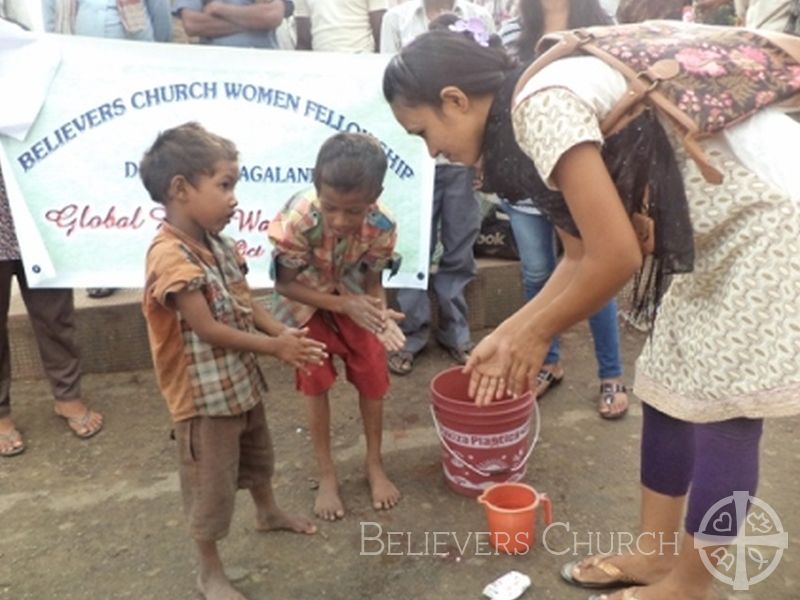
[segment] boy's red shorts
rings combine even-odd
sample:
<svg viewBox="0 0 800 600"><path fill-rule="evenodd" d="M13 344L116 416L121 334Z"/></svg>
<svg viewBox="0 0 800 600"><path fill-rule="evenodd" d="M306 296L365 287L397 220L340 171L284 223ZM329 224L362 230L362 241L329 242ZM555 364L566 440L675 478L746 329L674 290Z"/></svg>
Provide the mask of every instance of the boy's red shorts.
<svg viewBox="0 0 800 600"><path fill-rule="evenodd" d="M379 400L385 396L389 388L389 376L386 361L386 353L383 346L374 334L359 326L347 316L317 309L312 318L303 326L309 329L308 337L326 343L328 355L322 364L309 367L309 373L296 369L296 389L306 395L313 396L321 395L331 388L337 376L333 363L333 355L341 356L346 368L346 378L364 398Z"/></svg>

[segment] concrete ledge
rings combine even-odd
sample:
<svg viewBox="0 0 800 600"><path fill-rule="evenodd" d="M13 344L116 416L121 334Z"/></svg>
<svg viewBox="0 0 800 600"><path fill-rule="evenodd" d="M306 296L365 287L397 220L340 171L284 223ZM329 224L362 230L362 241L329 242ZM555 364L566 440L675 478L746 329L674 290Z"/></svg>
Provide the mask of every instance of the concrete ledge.
<svg viewBox="0 0 800 600"><path fill-rule="evenodd" d="M84 290L78 288L75 292L76 318L83 369L85 373L99 373L146 369L151 367L146 327L140 305L141 290L120 290L109 298L96 300L87 298ZM494 327L517 308L521 304L522 294L518 262L493 259L478 259L478 276L468 287L466 297L470 312L470 327L474 330ZM13 379L28 379L44 377L33 332L19 294L13 294L8 324ZM268 290L260 290L256 293L263 301L268 302Z"/></svg>

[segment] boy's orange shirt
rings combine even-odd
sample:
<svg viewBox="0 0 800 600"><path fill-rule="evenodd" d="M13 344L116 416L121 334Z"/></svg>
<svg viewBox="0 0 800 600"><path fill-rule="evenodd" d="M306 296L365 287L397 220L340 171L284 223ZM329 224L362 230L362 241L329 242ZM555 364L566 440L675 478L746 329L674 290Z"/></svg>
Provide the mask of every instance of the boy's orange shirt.
<svg viewBox="0 0 800 600"><path fill-rule="evenodd" d="M158 382L174 421L180 421L200 415L211 416L233 416L250 410L266 397L267 386L254 354L215 347L201 340L180 315L170 295L182 291L201 290L216 321L244 331L255 332L250 290L245 277L246 265L230 239L207 234L208 248L198 244L164 221L147 254L147 276L143 301L143 311L147 322L150 346Z"/></svg>

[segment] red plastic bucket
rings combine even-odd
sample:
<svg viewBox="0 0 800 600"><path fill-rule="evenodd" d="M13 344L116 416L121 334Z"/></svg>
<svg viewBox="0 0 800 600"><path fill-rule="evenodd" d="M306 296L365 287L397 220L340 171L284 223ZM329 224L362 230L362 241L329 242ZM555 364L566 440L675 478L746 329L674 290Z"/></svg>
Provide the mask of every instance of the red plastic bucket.
<svg viewBox="0 0 800 600"><path fill-rule="evenodd" d="M477 406L467 395L469 377L462 373L462 367L454 367L438 374L431 382L432 416L441 444L443 473L448 487L460 494L475 497L494 484L518 481L524 476L528 460L538 439L539 427L538 409L533 395L529 392L517 398L509 398L483 406ZM531 416L535 412L535 432L531 434Z"/></svg>
<svg viewBox="0 0 800 600"><path fill-rule="evenodd" d="M490 542L497 550L510 554L527 554L535 544L536 509L542 504L544 522L549 526L552 522L552 505L548 496L527 485L518 483L504 483L491 486L477 500L485 507L490 536Z"/></svg>

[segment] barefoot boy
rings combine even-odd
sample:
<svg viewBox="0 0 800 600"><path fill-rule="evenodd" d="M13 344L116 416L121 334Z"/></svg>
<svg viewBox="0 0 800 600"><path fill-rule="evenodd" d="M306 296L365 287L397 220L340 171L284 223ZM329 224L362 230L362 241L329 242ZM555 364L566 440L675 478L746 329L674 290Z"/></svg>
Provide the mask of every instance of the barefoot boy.
<svg viewBox="0 0 800 600"><path fill-rule="evenodd" d="M232 142L210 133L194 122L161 133L141 161L140 175L152 199L166 206L166 218L147 253L147 277L143 303L157 379L173 419L178 448L179 470L184 505L199 556L198 590L208 599L243 599L226 578L216 544L228 533L237 488L248 488L256 505L257 527L262 530L283 529L312 534L316 530L308 520L287 514L276 506L271 485L273 451L262 403L268 389L254 353L271 354L299 368L307 364L318 364L324 356L323 344L307 338L305 331L284 327L252 298L245 278L246 264L235 250L233 241L220 235L238 205L233 192L238 179L237 151Z"/></svg>
<svg viewBox="0 0 800 600"><path fill-rule="evenodd" d="M390 509L398 502L400 494L385 473L381 458L382 414L383 398L390 387L384 351L401 349L404 338L396 322L403 315L387 309L380 272L392 264L396 233L395 222L378 202L387 165L383 150L373 138L358 134L337 134L324 143L318 154L314 174L315 189L295 195L270 224L268 234L273 246L277 301L274 314L288 324L308 327L310 337L324 342L329 353L340 355L346 366L346 378L357 388L367 445L366 472L375 509ZM322 519L335 520L344 516L330 445L330 413L328 393L337 376L330 356L321 366L296 372L297 388L306 396L311 435L320 472L320 483L314 511Z"/></svg>

